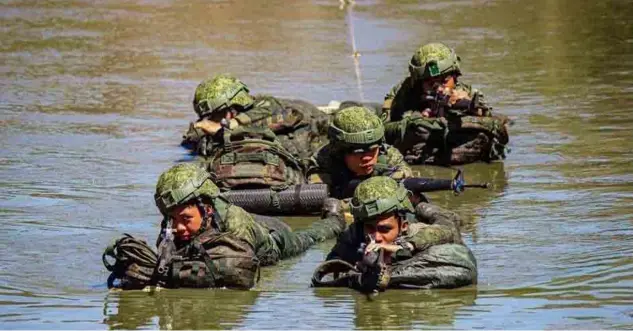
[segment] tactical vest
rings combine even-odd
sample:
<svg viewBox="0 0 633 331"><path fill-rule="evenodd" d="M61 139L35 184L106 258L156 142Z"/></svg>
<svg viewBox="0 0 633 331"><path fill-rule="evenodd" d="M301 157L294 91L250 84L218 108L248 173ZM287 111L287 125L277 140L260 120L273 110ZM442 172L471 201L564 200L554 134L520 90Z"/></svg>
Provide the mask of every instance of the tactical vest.
<svg viewBox="0 0 633 331"><path fill-rule="evenodd" d="M214 175L214 181L222 190L235 189L266 188L283 189L289 186L304 183L303 174L303 169L299 161L284 149L270 130L250 127L241 127L233 131L225 130L223 144L219 146L210 164L210 170Z"/></svg>
<svg viewBox="0 0 633 331"><path fill-rule="evenodd" d="M226 232L222 233L213 230L209 230L202 233L185 246L175 253L176 257L172 263L167 286L172 288L183 287L191 287L200 288L219 287L240 288L247 289L253 287L257 279L260 264L251 245Z"/></svg>

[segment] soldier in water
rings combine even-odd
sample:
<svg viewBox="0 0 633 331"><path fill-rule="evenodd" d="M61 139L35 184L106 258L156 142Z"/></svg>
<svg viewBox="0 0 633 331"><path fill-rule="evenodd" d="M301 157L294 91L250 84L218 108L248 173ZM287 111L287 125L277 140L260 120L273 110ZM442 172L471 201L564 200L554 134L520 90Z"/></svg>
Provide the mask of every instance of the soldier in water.
<svg viewBox="0 0 633 331"><path fill-rule="evenodd" d="M248 87L237 78L227 74L220 74L199 84L195 91L193 103L194 110L198 116L198 120L190 125L189 129L183 137L182 145L190 148L202 155L210 155L214 140L223 127L234 129L245 126L251 126L271 129L278 137L282 144L289 152L298 157L307 157L318 147L324 143L325 131L329 117L314 106L304 101L288 99L280 99L267 95L251 96Z"/></svg>
<svg viewBox="0 0 633 331"><path fill-rule="evenodd" d="M364 107L354 106L339 110L333 117L328 130L329 143L321 148L310 158L307 176L310 183L324 183L329 185L332 196L340 199L352 197L348 188L351 181L380 175L389 176L399 180L412 176L412 171L400 152L395 148L385 143L384 126L379 117L372 111Z"/></svg>
<svg viewBox="0 0 633 331"><path fill-rule="evenodd" d="M438 207L425 203L420 203L414 208L409 199L409 191L389 177L377 176L363 181L356 189L350 205L354 221L340 236L323 264L318 267L313 278L313 286L338 286L354 288L366 292L382 291L388 288L454 288L477 283L477 270L476 261L470 249L463 243L459 229L460 219L455 213L440 211ZM334 274L332 280L325 276L330 274Z"/></svg>
<svg viewBox="0 0 633 331"><path fill-rule="evenodd" d="M507 117L492 114L492 109L486 104L482 93L459 80L461 75L460 58L453 49L441 43L429 43L419 48L412 57L409 63L409 76L392 88L386 96L383 106L384 117L389 119L386 129L387 141L395 146L402 152L409 163L463 164L478 161L491 161L505 158L505 146L508 142L507 128L509 121Z"/></svg>
<svg viewBox="0 0 633 331"><path fill-rule="evenodd" d="M175 166L161 174L156 185L155 202L164 218L161 224L161 232L157 241L158 253L154 253L145 243L128 235L116 241L104 254L104 265L112 272L108 284L124 288L142 288L148 285L159 285L165 287L216 287L249 288L255 285L258 267L276 264L279 260L298 255L316 243L333 238L345 229L345 224L338 199L327 199L324 204L322 218L305 230L295 231L279 219L251 214L225 200L205 169L193 163L183 163ZM111 265L107 260L108 255L116 262ZM118 279L120 284L113 284Z"/></svg>

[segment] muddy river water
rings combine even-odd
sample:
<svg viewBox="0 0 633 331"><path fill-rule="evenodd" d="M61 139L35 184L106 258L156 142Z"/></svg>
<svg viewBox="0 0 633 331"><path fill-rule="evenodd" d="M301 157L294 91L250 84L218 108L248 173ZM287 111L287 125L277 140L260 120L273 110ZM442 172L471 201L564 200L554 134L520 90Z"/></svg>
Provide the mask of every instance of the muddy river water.
<svg viewBox="0 0 633 331"><path fill-rule="evenodd" d="M633 5L628 1L612 0L598 1L546 0L524 1L358 1L351 10L341 9L339 1L81 1L6 1L0 3L0 222L0 328L129 329L144 328L302 328L387 329L498 328L508 329L577 328L633 328ZM463 79L483 91L496 111L513 117L509 158L503 163L464 166L467 181L491 181L491 190L471 190L455 198L449 192L430 195L437 204L457 210L465 219L464 236L479 262L479 285L456 290L389 291L371 300L348 289L311 289L308 285L313 270L334 243L322 243L299 257L264 270L260 283L253 291L205 290L166 290L152 295L143 292L109 293L105 283L107 273L100 261L103 248L123 231L154 241L161 217L152 200L157 175L176 162L191 158L178 144L183 130L194 116L191 105L193 91L200 80L222 71L236 74L255 92L303 99L322 105L333 99L359 99L361 95L351 54L353 42L359 51L362 96L377 101L407 73L407 62L418 44L441 40L456 48L463 61ZM450 177L452 170L442 168L418 168L425 174ZM294 228L306 227L312 219L288 218ZM348 35L352 24L355 40Z"/></svg>

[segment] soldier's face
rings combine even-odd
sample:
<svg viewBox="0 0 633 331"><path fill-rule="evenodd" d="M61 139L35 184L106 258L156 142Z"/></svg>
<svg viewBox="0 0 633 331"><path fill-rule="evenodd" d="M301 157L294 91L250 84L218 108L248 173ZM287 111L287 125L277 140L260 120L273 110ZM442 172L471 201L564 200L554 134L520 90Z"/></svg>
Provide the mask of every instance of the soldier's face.
<svg viewBox="0 0 633 331"><path fill-rule="evenodd" d="M375 223L364 223L364 232L365 236L370 236L374 238L377 243L391 244L396 240L401 231L405 231L408 226L408 222L401 222L399 216L395 213L390 213L378 216L378 217Z"/></svg>
<svg viewBox="0 0 633 331"><path fill-rule="evenodd" d="M451 90L455 88L456 84L455 77L451 74L442 75L437 77L432 77L424 79L423 84L423 89L426 91L430 91L436 88L436 92L443 92L447 89Z"/></svg>
<svg viewBox="0 0 633 331"><path fill-rule="evenodd" d="M172 228L175 238L181 241L187 241L197 234L201 227L203 220L203 218L196 204L191 204L193 205L179 206L174 208L169 214L172 221ZM205 206L208 214L212 213L211 207Z"/></svg>
<svg viewBox="0 0 633 331"><path fill-rule="evenodd" d="M365 176L371 174L373 171L378 159L379 149L380 148L376 147L368 150L368 151L356 153L347 153L344 158L347 168L353 173L358 176Z"/></svg>

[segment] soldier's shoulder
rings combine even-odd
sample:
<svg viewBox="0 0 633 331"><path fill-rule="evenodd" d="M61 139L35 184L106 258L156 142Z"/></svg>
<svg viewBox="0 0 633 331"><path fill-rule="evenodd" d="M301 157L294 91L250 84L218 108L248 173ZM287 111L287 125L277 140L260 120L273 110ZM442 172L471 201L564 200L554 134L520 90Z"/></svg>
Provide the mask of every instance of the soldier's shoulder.
<svg viewBox="0 0 633 331"><path fill-rule="evenodd" d="M273 96L264 94L259 94L254 97L254 102L253 109L258 109L256 108L265 109L270 109L274 110L278 109L283 108L283 104L281 100Z"/></svg>
<svg viewBox="0 0 633 331"><path fill-rule="evenodd" d="M386 99L393 98L399 93L402 92L406 92L406 91L411 84L411 80L410 77L406 77L399 82L391 88L389 92L387 94Z"/></svg>
<svg viewBox="0 0 633 331"><path fill-rule="evenodd" d="M456 83L455 90L459 90L467 92L468 94L472 96L472 94L478 89L474 89L473 90L472 85L460 81L460 82Z"/></svg>
<svg viewBox="0 0 633 331"><path fill-rule="evenodd" d="M271 95L265 94L257 94L252 98L254 99L254 103L257 104L261 102L270 101L278 101L278 99Z"/></svg>
<svg viewBox="0 0 633 331"><path fill-rule="evenodd" d="M253 220L253 215L248 212L241 207L233 204L230 204L227 208L225 217L224 221L228 223L230 228L239 227Z"/></svg>
<svg viewBox="0 0 633 331"><path fill-rule="evenodd" d="M332 145L328 143L319 148L313 155L311 159L312 166L324 169L327 169L332 166L333 149Z"/></svg>
<svg viewBox="0 0 633 331"><path fill-rule="evenodd" d="M420 222L416 219L412 222L410 222L407 231L406 237L410 238L416 235L418 232L427 227L430 225L425 223L421 222Z"/></svg>
<svg viewBox="0 0 633 331"><path fill-rule="evenodd" d="M307 101L299 99L283 98L276 98L279 102L284 108L293 109L302 113L312 115L327 115L318 109L317 106Z"/></svg>
<svg viewBox="0 0 633 331"><path fill-rule="evenodd" d="M400 151L396 148L394 146L388 145L386 148L385 157L388 165L398 165L403 162L404 158Z"/></svg>
<svg viewBox="0 0 633 331"><path fill-rule="evenodd" d="M346 246L343 248L348 249L354 247L360 247L360 245L364 240L364 236L363 232L362 227L359 227L357 223L352 223L342 232L339 235L337 239L337 244Z"/></svg>

